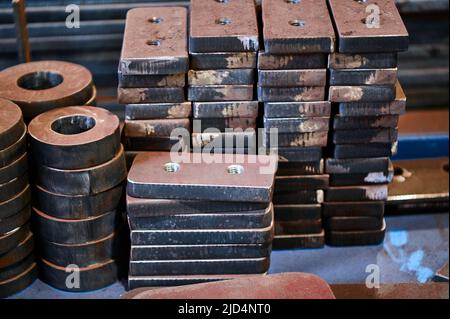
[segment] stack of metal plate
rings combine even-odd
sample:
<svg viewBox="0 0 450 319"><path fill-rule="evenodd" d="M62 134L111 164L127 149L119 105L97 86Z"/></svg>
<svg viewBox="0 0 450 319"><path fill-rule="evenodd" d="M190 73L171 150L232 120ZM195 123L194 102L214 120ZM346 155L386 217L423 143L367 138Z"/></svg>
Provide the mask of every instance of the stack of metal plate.
<svg viewBox="0 0 450 319"><path fill-rule="evenodd" d="M213 164L195 163L173 158L174 154L153 152L139 154L135 159L128 177L127 196L127 206L128 218L131 231L131 251L129 275L129 288L152 286L172 286L234 278L251 274L265 274L269 268L274 228L272 201L273 185L277 159L273 156L237 155L246 162L242 164ZM266 170L268 162L274 164L273 168Z"/></svg>
<svg viewBox="0 0 450 319"><path fill-rule="evenodd" d="M324 175L322 148L327 147L331 105L326 99L327 69L328 54L334 51L335 34L325 0L288 0L265 0L262 4L262 13L264 29L264 50L259 53L258 71L259 75L258 92L259 100L264 103L264 146L271 151L277 151L280 157L279 167L274 196L276 227L275 247L317 248L324 245L325 237L322 225L322 204L324 195L323 191L328 185L328 175Z"/></svg>
<svg viewBox="0 0 450 319"><path fill-rule="evenodd" d="M99 289L115 282L118 276L116 245L119 241L120 211L120 204L123 192L123 182L127 175L124 150L120 142L119 119L107 110L85 106L56 109L37 116L29 125L30 144L32 149L36 182L36 200L33 209L35 225L39 235L40 269L41 279L56 288L71 292L87 291Z"/></svg>
<svg viewBox="0 0 450 319"><path fill-rule="evenodd" d="M327 190L324 207L324 214L327 233L327 243L331 245L349 245L378 244L383 241L385 232L384 209L388 194L388 183L392 181L393 171L389 157L396 153L399 116L405 111L406 99L397 77L397 52L408 49L408 34L393 1L387 0L378 1L329 0L331 10L339 38L338 52L330 56L330 101L334 103L333 126L333 143L330 157L326 163L326 171L330 176L331 187Z"/></svg>
<svg viewBox="0 0 450 319"><path fill-rule="evenodd" d="M257 14L254 0L229 1L225 0L192 0L191 5L190 28L190 45L191 67L188 77L188 99L194 102L193 145L196 150L201 151L205 149L219 153L224 152L231 152L248 153L250 147L256 154L256 133L258 110L258 102L254 100L254 89L256 62L256 53L259 47Z"/></svg>
<svg viewBox="0 0 450 319"><path fill-rule="evenodd" d="M30 231L29 223L31 212L30 202L31 198L30 189L28 181L28 169L26 137L27 130L23 118L21 109L15 104L9 101L0 98L0 299L20 291L32 283L37 277L37 269L33 254L34 242L33 235Z"/></svg>
<svg viewBox="0 0 450 319"><path fill-rule="evenodd" d="M191 130L190 118L192 111L191 103L185 101L185 90L186 74L189 64L187 46L187 9L180 7L157 7L153 8L139 8L128 11L124 39L118 74L119 78L119 87L118 91L119 103L126 104L125 110L126 116L124 132L127 150L142 151L169 150L180 142L180 136L189 136Z"/></svg>

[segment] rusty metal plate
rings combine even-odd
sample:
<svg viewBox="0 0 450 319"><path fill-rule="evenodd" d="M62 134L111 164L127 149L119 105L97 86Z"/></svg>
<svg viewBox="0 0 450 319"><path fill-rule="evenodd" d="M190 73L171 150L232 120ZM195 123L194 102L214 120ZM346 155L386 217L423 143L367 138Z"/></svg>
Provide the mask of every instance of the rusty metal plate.
<svg viewBox="0 0 450 319"><path fill-rule="evenodd" d="M343 117L339 115L335 115L333 119L333 129L336 130L366 129L371 128L397 128L399 123L399 115L392 115L370 116L367 117L363 116L349 116Z"/></svg>
<svg viewBox="0 0 450 319"><path fill-rule="evenodd" d="M257 126L257 118L246 118L242 117L228 118L221 118L214 118L194 119L194 127L193 132L196 133L206 132L211 129L216 129L222 132L226 132L229 129L240 129L244 130L253 129L255 130Z"/></svg>
<svg viewBox="0 0 450 319"><path fill-rule="evenodd" d="M19 140L26 130L24 124L21 109L15 104L7 100L0 98L0 150L2 151L7 148L14 144Z"/></svg>
<svg viewBox="0 0 450 319"><path fill-rule="evenodd" d="M128 11L127 16L122 50L119 69L123 75L140 75L179 74L187 72L189 64L188 60L187 37L187 12L186 8L178 7L172 7L168 8L160 7L152 7L150 8L138 8Z"/></svg>
<svg viewBox="0 0 450 319"><path fill-rule="evenodd" d="M278 235L274 238L273 247L274 250L299 249L314 249L323 248L325 245L325 231L322 230L322 232L315 234L290 235Z"/></svg>
<svg viewBox="0 0 450 319"><path fill-rule="evenodd" d="M354 174L330 174L330 185L335 186L346 186L369 185L373 185L388 184L392 182L394 173L392 169L387 172L377 172Z"/></svg>
<svg viewBox="0 0 450 319"><path fill-rule="evenodd" d="M10 232L25 225L30 220L31 214L31 209L30 205L27 205L26 207L17 213L13 215L6 218L0 220L0 234L5 234Z"/></svg>
<svg viewBox="0 0 450 319"><path fill-rule="evenodd" d="M20 242L24 241L30 232L30 226L31 225L27 224L19 228L13 230L5 234L0 234L0 255L2 255L12 250L20 244Z"/></svg>
<svg viewBox="0 0 450 319"><path fill-rule="evenodd" d="M5 298L15 294L23 290L29 286L37 279L38 275L38 271L36 263L31 264L26 270L14 277L4 281L0 281L0 298Z"/></svg>
<svg viewBox="0 0 450 319"><path fill-rule="evenodd" d="M339 159L359 158L376 157L389 157L395 155L397 152L398 143L390 144L368 143L364 144L334 145L332 153L334 158Z"/></svg>
<svg viewBox="0 0 450 319"><path fill-rule="evenodd" d="M68 273L66 267L61 267L53 264L41 258L40 265L40 279L52 287L69 292L84 292L97 290L108 286L116 282L118 278L118 266L114 260L110 260L106 262L92 265L84 268L79 268L79 273L80 283L79 287L68 288L66 282ZM68 269L71 273L75 270Z"/></svg>
<svg viewBox="0 0 450 319"><path fill-rule="evenodd" d="M2 202L6 201L10 199L22 191L28 184L28 176L25 174L10 181L5 183L0 183L0 202Z"/></svg>
<svg viewBox="0 0 450 319"><path fill-rule="evenodd" d="M25 124L23 124L24 126L23 133L19 140L17 141L13 144L1 150L0 151L0 169L7 166L11 164L21 157L21 156L25 154L27 150L27 131L25 128Z"/></svg>
<svg viewBox="0 0 450 319"><path fill-rule="evenodd" d="M334 51L335 34L331 18L325 1L307 0L297 1L271 0L265 0L262 4L262 16L264 27L263 31L265 51L269 53L328 53Z"/></svg>
<svg viewBox="0 0 450 319"><path fill-rule="evenodd" d="M328 143L328 131L320 131L322 132L298 133L286 133L278 135L278 144L274 146L274 142L275 141L271 141L271 133L266 133L263 137L263 146L267 148L276 147L326 147ZM272 140L275 138L272 135Z"/></svg>
<svg viewBox="0 0 450 319"><path fill-rule="evenodd" d="M286 176L309 175L324 175L324 163L323 159L314 161L298 162L279 162L279 168L277 172L277 176Z"/></svg>
<svg viewBox="0 0 450 319"><path fill-rule="evenodd" d="M40 114L54 108L77 105L83 105L93 97L93 82L92 75L85 67L75 64L59 61L41 61L23 64L11 67L0 72L0 82L2 85L0 88L0 97L10 100L17 104L22 110L24 118L28 121Z"/></svg>
<svg viewBox="0 0 450 319"><path fill-rule="evenodd" d="M37 184L50 192L60 194L72 196L83 195L92 195L101 193L111 189L117 186L126 179L127 171L124 150L122 145L120 150L112 160L101 165L86 169L74 170L64 170L51 168L43 165L38 166L36 177Z"/></svg>
<svg viewBox="0 0 450 319"><path fill-rule="evenodd" d="M356 231L330 231L326 233L326 244L330 246L355 246L378 245L383 243L385 237L386 229L386 224L383 220L383 226L380 230Z"/></svg>
<svg viewBox="0 0 450 319"><path fill-rule="evenodd" d="M277 176L275 179L275 186L276 192L288 191L292 191L293 189L314 190L326 189L329 185L329 175L302 175L300 176Z"/></svg>
<svg viewBox="0 0 450 319"><path fill-rule="evenodd" d="M359 53L353 54L337 53L333 53L329 55L329 59L328 66L331 69L380 69L397 68L398 64L398 53Z"/></svg>
<svg viewBox="0 0 450 319"><path fill-rule="evenodd" d="M396 95L396 91L395 86L383 86L379 85L375 86L366 86L331 86L329 90L329 100L336 103L343 102L390 102L395 100Z"/></svg>
<svg viewBox="0 0 450 319"><path fill-rule="evenodd" d="M338 145L345 144L343 145L354 144L378 143L380 144L393 144L398 141L398 129L384 129L380 128L378 129L350 130L341 130L333 132L333 143Z"/></svg>
<svg viewBox="0 0 450 319"><path fill-rule="evenodd" d="M330 187L325 190L325 201L329 202L366 201L386 201L388 197L388 185L375 185L373 186L361 186L339 187Z"/></svg>
<svg viewBox="0 0 450 319"><path fill-rule="evenodd" d="M129 104L125 106L125 120L138 120L161 119L173 119L190 118L192 114L192 104L189 102L185 102L181 103L166 103L144 104Z"/></svg>
<svg viewBox="0 0 450 319"><path fill-rule="evenodd" d="M324 199L324 194L323 190L305 190L301 189L299 190L283 191L279 191L276 189L274 194L273 201L274 205L300 205L319 204L323 203Z"/></svg>
<svg viewBox="0 0 450 319"><path fill-rule="evenodd" d="M331 103L326 101L320 101L316 102L292 102L264 103L264 116L267 118L286 118L309 117L330 117L331 113Z"/></svg>
<svg viewBox="0 0 450 319"><path fill-rule="evenodd" d="M236 165L223 163L216 163L206 166L202 163L178 163L172 162L170 154L166 153L138 154L128 176L127 194L133 197L161 199L181 199L242 202L263 202L267 203L271 202L275 171L270 174L261 174L262 162L267 163L278 160L273 156L242 155L245 163ZM216 190L211 193L211 186Z"/></svg>
<svg viewBox="0 0 450 319"><path fill-rule="evenodd" d="M25 239L18 244L18 246L0 256L0 270L11 266L19 262L24 259L32 253L34 246L34 240L33 235L30 231Z"/></svg>
<svg viewBox="0 0 450 319"><path fill-rule="evenodd" d="M28 167L28 160L27 153L24 153L22 156L10 164L6 166L2 167L0 167L0 184L2 184L7 183L16 178L20 176L22 176L27 173Z"/></svg>
<svg viewBox="0 0 450 319"><path fill-rule="evenodd" d="M287 70L310 69L327 69L327 54L318 53L304 54L272 54L260 51L258 55L258 70Z"/></svg>
<svg viewBox="0 0 450 319"><path fill-rule="evenodd" d="M203 275L238 274L247 274L264 273L268 271L270 264L270 258L264 258L250 259L245 259L207 260L209 259L174 261L159 260L145 261L130 261L130 276L149 276L194 275Z"/></svg>
<svg viewBox="0 0 450 319"><path fill-rule="evenodd" d="M188 74L188 84L191 86L216 85L249 85L254 83L255 79L255 73L253 69L229 69L227 70L190 70Z"/></svg>
<svg viewBox="0 0 450 319"><path fill-rule="evenodd" d="M309 86L311 87L318 86L322 87L327 85L327 69L304 69L302 70L258 70L258 85L264 87L286 87Z"/></svg>
<svg viewBox="0 0 450 319"><path fill-rule="evenodd" d="M330 124L330 117L320 117L298 118L270 118L264 117L264 128L267 130L277 129L279 133L304 133L315 132L328 131Z"/></svg>
<svg viewBox="0 0 450 319"><path fill-rule="evenodd" d="M120 134L119 117L106 110L101 108L82 106L84 107L71 107L53 110L40 115L33 119L29 126L29 132L34 159L38 164L54 168L71 170L82 169L99 165L109 161L114 157L120 149Z"/></svg>
<svg viewBox="0 0 450 319"><path fill-rule="evenodd" d="M206 256L211 259L231 259L236 258L240 259L245 258L249 258L253 259L270 257L271 251L271 245L247 245L244 244L240 245L181 245L159 246L131 246L131 261L169 260L198 260L202 259Z"/></svg>
<svg viewBox="0 0 450 319"><path fill-rule="evenodd" d="M258 51L259 47L259 38L257 17L255 4L253 0L229 1L191 0L190 21L190 52L202 53L217 52L239 52Z"/></svg>
<svg viewBox="0 0 450 319"><path fill-rule="evenodd" d="M31 199L31 194L29 185L18 194L9 200L0 203L0 221L14 215L22 210L27 206Z"/></svg>
<svg viewBox="0 0 450 319"><path fill-rule="evenodd" d="M389 158L385 157L386 158L372 158L350 159L334 159L330 158L326 159L325 166L325 171L329 174L353 174L358 173L381 172L387 172L392 164Z"/></svg>
<svg viewBox="0 0 450 319"><path fill-rule="evenodd" d="M277 221L275 225L275 236L282 235L310 234L316 234L321 232L323 228L321 218L316 220L308 220L286 221Z"/></svg>
<svg viewBox="0 0 450 319"><path fill-rule="evenodd" d="M160 137L169 137L175 129L184 129L190 131L191 124L190 123L190 119L164 119L142 120L125 120L124 134L126 137L135 138Z"/></svg>
<svg viewBox="0 0 450 319"><path fill-rule="evenodd" d="M123 198L124 185L120 185L112 189L98 194L87 196L70 196L52 193L39 186L36 186L34 192L37 208L56 218L69 219L83 219L98 216L117 209Z"/></svg>
<svg viewBox="0 0 450 319"><path fill-rule="evenodd" d="M117 211L114 211L101 215L84 219L70 220L52 217L37 209L33 208L35 220L39 230L39 236L48 241L60 244L81 244L102 239L114 232L119 220Z"/></svg>
<svg viewBox="0 0 450 319"><path fill-rule="evenodd" d="M118 102L121 104L137 104L160 103L181 103L185 102L185 97L184 88L151 87L137 88L128 88L118 87Z"/></svg>
<svg viewBox="0 0 450 319"><path fill-rule="evenodd" d="M258 118L258 110L259 106L257 101L237 101L235 102L197 102L193 104L193 115L194 119L217 118L235 118L239 117L246 118Z"/></svg>
<svg viewBox="0 0 450 319"><path fill-rule="evenodd" d="M330 69L330 85L395 85L398 79L398 68L391 68L389 69L364 69L352 70Z"/></svg>
<svg viewBox="0 0 450 319"><path fill-rule="evenodd" d="M200 149L206 146L219 148L227 148L229 149L234 148L238 149L243 148L252 148L256 149L257 144L256 140L257 136L256 132L252 130L242 132L208 133L192 133L192 147Z"/></svg>
<svg viewBox="0 0 450 319"><path fill-rule="evenodd" d="M190 86L188 89L188 100L196 102L204 102L227 101L252 101L254 96L254 85L209 85L207 86Z"/></svg>
<svg viewBox="0 0 450 319"><path fill-rule="evenodd" d="M280 205L274 206L275 219L277 222L280 221L287 222L291 221L306 220L317 220L322 218L322 204L310 204L308 205Z"/></svg>
<svg viewBox="0 0 450 319"><path fill-rule="evenodd" d="M368 231L372 230L374 231L382 229L383 225L383 218L371 217L332 217L334 218L329 218L324 221L324 228L328 231Z"/></svg>
<svg viewBox="0 0 450 319"><path fill-rule="evenodd" d="M298 163L307 162L316 162L321 161L323 156L323 152L321 147L301 147L297 148L285 147L274 150L279 156L279 163L284 162Z"/></svg>
<svg viewBox="0 0 450 319"><path fill-rule="evenodd" d="M123 75L119 70L118 76L119 86L125 88L133 88L156 87L184 87L186 84L186 74L160 75Z"/></svg>
<svg viewBox="0 0 450 319"><path fill-rule="evenodd" d="M302 102L321 101L325 101L325 87L284 87L286 88L278 87L264 87L258 86L258 98L260 102Z"/></svg>
<svg viewBox="0 0 450 319"><path fill-rule="evenodd" d="M409 36L405 26L394 2L390 0L370 0L366 1L340 0L330 0L328 1L336 27L339 40L339 53L346 53L387 52L407 51L409 42Z"/></svg>
<svg viewBox="0 0 450 319"><path fill-rule="evenodd" d="M385 206L385 201L369 201L367 202L325 202L323 205L323 215L324 219L328 218L337 217L374 217L381 218L384 216Z"/></svg>
<svg viewBox="0 0 450 319"><path fill-rule="evenodd" d="M232 52L200 53L196 53L190 52L190 68L194 70L205 70L228 69L255 69L257 66L257 58L255 52Z"/></svg>

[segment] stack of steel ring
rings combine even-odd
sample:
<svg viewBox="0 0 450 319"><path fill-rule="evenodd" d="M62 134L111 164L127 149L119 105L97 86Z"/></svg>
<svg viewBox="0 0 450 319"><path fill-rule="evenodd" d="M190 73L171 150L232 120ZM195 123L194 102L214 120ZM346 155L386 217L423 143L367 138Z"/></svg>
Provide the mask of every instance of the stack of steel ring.
<svg viewBox="0 0 450 319"><path fill-rule="evenodd" d="M119 118L104 109L84 106L86 107L70 107L52 110L36 117L29 125L30 144L35 165L36 183L36 202L33 208L33 216L39 237L40 269L41 279L54 287L71 292L97 290L115 282L118 277L117 249L116 245L121 224L120 213L120 206L123 190L123 183L127 174L124 151L120 141Z"/></svg>
<svg viewBox="0 0 450 319"><path fill-rule="evenodd" d="M51 109L76 105L95 105L96 97L96 90L92 79L92 75L89 70L82 66L66 62L58 61L42 61L17 65L0 72L0 97L14 102L22 109L23 115L26 123L28 123L36 116Z"/></svg>
<svg viewBox="0 0 450 319"><path fill-rule="evenodd" d="M0 99L0 298L6 297L20 291L30 285L37 278L37 269L33 253L34 244L33 235L30 231L29 222L31 210L30 202L31 198L27 172L28 168L26 146L26 126L23 120L22 113L19 107L10 101Z"/></svg>

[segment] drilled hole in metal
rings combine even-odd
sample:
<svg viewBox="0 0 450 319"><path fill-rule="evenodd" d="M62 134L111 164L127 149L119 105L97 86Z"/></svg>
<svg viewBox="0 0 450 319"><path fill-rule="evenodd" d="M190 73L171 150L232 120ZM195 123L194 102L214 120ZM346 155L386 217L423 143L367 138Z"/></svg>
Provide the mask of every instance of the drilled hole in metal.
<svg viewBox="0 0 450 319"><path fill-rule="evenodd" d="M179 164L175 163L168 163L164 165L164 170L169 173L174 173L178 172L181 168Z"/></svg>
<svg viewBox="0 0 450 319"><path fill-rule="evenodd" d="M449 173L449 163L448 163L444 165L443 166L443 170L448 173Z"/></svg>
<svg viewBox="0 0 450 319"><path fill-rule="evenodd" d="M217 19L216 22L216 24L223 25L229 25L233 22L229 19L225 18L220 18L222 19Z"/></svg>
<svg viewBox="0 0 450 319"><path fill-rule="evenodd" d="M25 75L21 77L18 81L18 86L24 89L31 90L44 90L53 88L59 85L63 82L64 78L59 74L54 72L46 71L42 71L40 72L36 72Z"/></svg>
<svg viewBox="0 0 450 319"><path fill-rule="evenodd" d="M148 20L149 22L154 24L158 24L163 22L163 18L159 17L153 17Z"/></svg>
<svg viewBox="0 0 450 319"><path fill-rule="evenodd" d="M244 173L244 168L242 166L238 165L232 165L228 167L228 173L232 175L239 175Z"/></svg>
<svg viewBox="0 0 450 319"><path fill-rule="evenodd" d="M159 40L149 40L148 42L147 40L147 45L152 46L159 46L161 45L161 41Z"/></svg>
<svg viewBox="0 0 450 319"><path fill-rule="evenodd" d="M65 117L58 119L52 123L51 128L54 131L60 134L67 135L74 135L83 133L88 131L92 129L96 124L95 118L90 117L77 115L73 116Z"/></svg>
<svg viewBox="0 0 450 319"><path fill-rule="evenodd" d="M404 169L400 167L394 167L394 176L403 176L404 174Z"/></svg>
<svg viewBox="0 0 450 319"><path fill-rule="evenodd" d="M290 23L289 24L292 26L299 27L303 28L305 26L305 22L301 20L292 20L288 22Z"/></svg>

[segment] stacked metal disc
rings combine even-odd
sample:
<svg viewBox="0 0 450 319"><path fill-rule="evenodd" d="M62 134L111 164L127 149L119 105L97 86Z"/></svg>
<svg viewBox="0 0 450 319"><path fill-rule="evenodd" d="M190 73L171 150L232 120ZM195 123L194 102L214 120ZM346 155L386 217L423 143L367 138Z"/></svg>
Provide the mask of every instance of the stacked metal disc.
<svg viewBox="0 0 450 319"><path fill-rule="evenodd" d="M75 105L95 105L96 101L96 89L94 85L91 72L81 65L60 61L40 61L17 65L4 70L0 72L0 97L14 102L22 109L23 115L26 123L28 123L36 116L51 109Z"/></svg>
<svg viewBox="0 0 450 319"><path fill-rule="evenodd" d="M116 247L121 218L120 203L123 193L123 183L127 174L123 147L120 143L119 119L110 112L100 108L86 107L71 107L56 109L42 114L33 119L29 126L30 143L34 162L36 200L33 209L33 215L36 231L39 236L40 268L40 278L53 287L72 292L97 290L115 282L118 277L117 255Z"/></svg>
<svg viewBox="0 0 450 319"><path fill-rule="evenodd" d="M119 87L118 91L119 103L126 104L125 109L126 114L124 133L127 151L167 151L180 142L179 136L189 136L191 131L190 117L192 112L191 102L185 102L185 89L186 75L189 65L187 49L187 12L186 8L177 7L141 8L130 10L127 15L123 46L119 68ZM183 129L183 132L174 132L175 129Z"/></svg>
<svg viewBox="0 0 450 319"><path fill-rule="evenodd" d="M228 279L251 274L265 274L269 268L274 227L273 223L272 196L276 157L249 155L237 155L244 158L245 164L210 164L186 162L180 159L173 161L170 153L140 153L135 159L128 177L127 196L127 206L128 218L131 231L131 251L129 275L129 288L156 286L172 286ZM262 171L269 162L274 163L273 170Z"/></svg>
<svg viewBox="0 0 450 319"><path fill-rule="evenodd" d="M30 189L28 181L28 169L26 136L27 130L23 118L21 109L15 104L0 98L0 299L16 293L30 285L37 277L37 268L33 254L34 242L33 235L30 231L29 221L31 213L30 197Z"/></svg>
<svg viewBox="0 0 450 319"><path fill-rule="evenodd" d="M326 162L326 171L330 176L331 187L327 190L324 207L327 245L354 245L377 244L383 242L385 233L384 209L388 194L388 183L392 180L393 171L389 156L396 153L399 116L405 111L406 99L397 78L397 52L408 49L408 34L393 1L371 1L359 2L351 0L328 0L339 37L339 52L330 56L330 99L334 104L332 143L330 157Z"/></svg>
<svg viewBox="0 0 450 319"><path fill-rule="evenodd" d="M264 146L269 150L278 152L280 159L276 180L274 197L276 228L275 248L319 248L325 244L325 235L322 225L322 204L325 190L328 186L329 176L324 174L322 147L327 147L331 105L326 99L327 71L327 60L329 53L334 51L334 30L325 1L309 0L296 1L276 0L265 0L262 4L262 13L264 29L264 51L260 51L258 65L259 79L258 90L259 100L264 103Z"/></svg>
<svg viewBox="0 0 450 319"><path fill-rule="evenodd" d="M254 0L231 1L223 0L192 0L191 4L190 27L190 45L191 69L188 75L188 99L193 102L193 146L195 151L205 151L220 153L256 153L256 132L258 112L258 102L254 100L254 89L256 62L256 53L259 47L257 18Z"/></svg>

